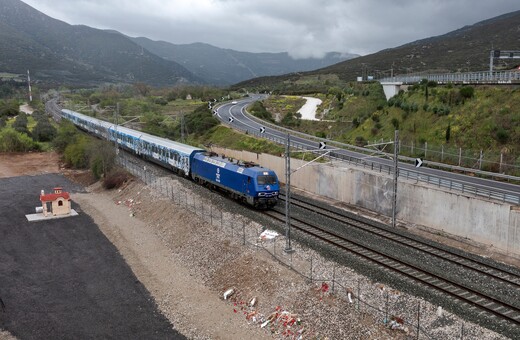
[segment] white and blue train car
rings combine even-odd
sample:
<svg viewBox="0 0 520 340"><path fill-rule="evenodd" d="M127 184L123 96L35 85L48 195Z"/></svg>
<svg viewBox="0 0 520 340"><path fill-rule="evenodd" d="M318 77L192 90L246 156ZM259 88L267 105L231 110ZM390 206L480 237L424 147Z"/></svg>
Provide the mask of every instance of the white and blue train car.
<svg viewBox="0 0 520 340"><path fill-rule="evenodd" d="M120 126L69 110L61 110L62 118L69 120L80 128L99 137L113 142L117 142L118 146L133 153L186 176L189 176L193 157L196 153L206 151L203 149L175 142L170 140Z"/></svg>

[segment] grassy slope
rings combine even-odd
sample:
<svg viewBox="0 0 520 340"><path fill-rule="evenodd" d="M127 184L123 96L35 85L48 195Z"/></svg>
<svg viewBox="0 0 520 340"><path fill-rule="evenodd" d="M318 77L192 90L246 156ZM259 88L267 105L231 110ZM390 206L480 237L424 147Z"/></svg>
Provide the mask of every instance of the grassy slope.
<svg viewBox="0 0 520 340"><path fill-rule="evenodd" d="M502 152L504 163L520 165L520 89L512 87L474 86L474 95L469 99L461 95L461 86L445 86L429 87L427 99L424 85L412 87L396 99L398 105L389 105L384 98L382 90L378 83L349 83L342 87L331 87L328 94L319 94L313 95L322 99L324 103L318 109L319 113L327 112L322 122L303 121L298 125L290 128L310 134L359 145L382 140L393 140L396 125L400 131L400 138L403 144L402 153L414 156L424 155L424 151L417 149L427 143L430 160L434 150L438 150L438 157L441 157L441 148L445 154L452 153L454 158L458 158L459 148L463 148L463 156L478 158L482 149L484 158L498 163ZM272 96L263 103L271 113L283 112L283 108L295 106L293 97ZM446 141L448 125L450 130L450 139ZM487 170L495 170L496 165L489 165ZM466 166L475 166L468 160ZM410 147L414 145L413 154Z"/></svg>

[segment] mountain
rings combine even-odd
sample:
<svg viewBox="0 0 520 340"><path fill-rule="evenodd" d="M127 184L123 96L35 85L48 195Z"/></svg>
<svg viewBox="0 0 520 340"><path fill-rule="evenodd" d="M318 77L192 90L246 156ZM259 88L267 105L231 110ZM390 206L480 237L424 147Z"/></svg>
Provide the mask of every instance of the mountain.
<svg viewBox="0 0 520 340"><path fill-rule="evenodd" d="M211 45L202 43L184 44L174 44L162 41L153 41L147 38L129 38L151 52L165 59L177 62L194 74L209 83L219 85L230 85L248 79L263 76L279 75L292 72L298 72L314 70L344 61L359 56L352 54L343 55L336 52L327 53L325 57L320 59L311 58L305 59L292 59L288 53L251 53L219 48Z"/></svg>
<svg viewBox="0 0 520 340"><path fill-rule="evenodd" d="M355 81L357 76L372 75L377 78L389 77L393 71L394 75L413 73L427 73L481 71L489 70L490 56L490 50L520 50L520 11L515 11L462 28L439 36L423 39L394 48L386 49L370 55L360 57L342 62L317 70L296 75L289 74L278 77L269 77L254 79L237 84L236 87L266 86L273 86L288 80L295 81L300 78L308 76L334 74L344 81ZM520 59L501 59L494 62L495 69L510 69L520 64Z"/></svg>
<svg viewBox="0 0 520 340"><path fill-rule="evenodd" d="M120 82L130 83L141 82L159 86L170 85L186 82L200 82L198 78L180 65L155 55L120 34L79 25L71 25L52 18L17 0L1 0L0 6L0 72L23 74L30 68L33 79L46 82L85 85Z"/></svg>

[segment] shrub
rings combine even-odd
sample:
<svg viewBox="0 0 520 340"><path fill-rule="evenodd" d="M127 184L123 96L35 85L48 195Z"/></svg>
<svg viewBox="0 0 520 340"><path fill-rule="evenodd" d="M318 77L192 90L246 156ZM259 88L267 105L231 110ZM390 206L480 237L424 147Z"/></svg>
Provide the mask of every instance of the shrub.
<svg viewBox="0 0 520 340"><path fill-rule="evenodd" d="M496 139L499 143L504 144L505 144L509 141L510 137L509 132L503 128L499 128L497 132L496 133Z"/></svg>
<svg viewBox="0 0 520 340"><path fill-rule="evenodd" d="M460 88L459 92L462 97L468 99L473 97L474 95L474 88L470 86L465 86L461 88Z"/></svg>
<svg viewBox="0 0 520 340"><path fill-rule="evenodd" d="M89 139L83 135L79 135L75 143L71 143L65 148L63 156L66 164L74 168L86 169L89 165L88 149L89 143Z"/></svg>
<svg viewBox="0 0 520 340"><path fill-rule="evenodd" d="M12 126L17 132L24 133L28 135L29 135L29 131L27 126L28 122L28 119L26 114L24 113L20 113L16 118Z"/></svg>
<svg viewBox="0 0 520 340"><path fill-rule="evenodd" d="M43 117L38 120L36 125L33 129L32 134L33 139L36 141L44 142L48 142L53 140L57 134L57 131L55 127L50 123L46 117Z"/></svg>
<svg viewBox="0 0 520 340"><path fill-rule="evenodd" d="M164 97L159 97L154 100L154 103L160 105L164 106L168 104L168 103L167 99L163 98Z"/></svg>
<svg viewBox="0 0 520 340"><path fill-rule="evenodd" d="M357 136L355 139L355 145L357 146L361 146L361 147L366 145L366 141L364 137L360 136Z"/></svg>
<svg viewBox="0 0 520 340"><path fill-rule="evenodd" d="M392 118L391 121L392 124L397 131L399 128L399 120L396 118Z"/></svg>
<svg viewBox="0 0 520 340"><path fill-rule="evenodd" d="M12 128L5 128L0 131L0 152L25 152L39 149L39 145L32 140L27 134L18 132Z"/></svg>
<svg viewBox="0 0 520 340"><path fill-rule="evenodd" d="M194 112L190 114L185 117L186 127L190 133L202 134L217 125L221 122L213 116L212 113L208 108L205 103L197 108Z"/></svg>
<svg viewBox="0 0 520 340"><path fill-rule="evenodd" d="M75 126L71 122L66 120L62 120L58 128L56 137L54 139L52 144L56 148L58 152L63 153L68 145L75 142L79 135L78 131Z"/></svg>
<svg viewBox="0 0 520 340"><path fill-rule="evenodd" d="M260 119L272 122L274 122L274 120L271 113L266 109L262 102L258 101L257 101L250 107L249 111L256 117Z"/></svg>

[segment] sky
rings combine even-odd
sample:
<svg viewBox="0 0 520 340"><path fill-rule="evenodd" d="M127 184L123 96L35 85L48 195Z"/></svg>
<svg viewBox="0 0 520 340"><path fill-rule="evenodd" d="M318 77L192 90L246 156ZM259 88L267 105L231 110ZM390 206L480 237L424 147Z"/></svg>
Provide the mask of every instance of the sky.
<svg viewBox="0 0 520 340"><path fill-rule="evenodd" d="M145 37L177 44L186 44L198 42L207 43L217 47L247 52L287 52L294 58L319 58L329 51L366 55L422 39L443 34L503 14L520 10L520 1L516 0L22 0L27 4L52 17L74 25L81 24L100 29L113 29L132 37Z"/></svg>

